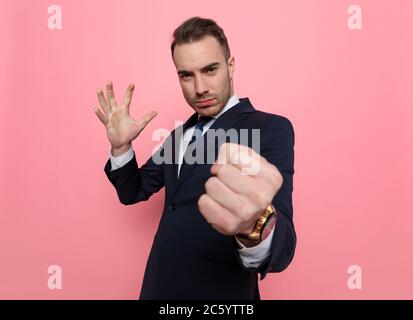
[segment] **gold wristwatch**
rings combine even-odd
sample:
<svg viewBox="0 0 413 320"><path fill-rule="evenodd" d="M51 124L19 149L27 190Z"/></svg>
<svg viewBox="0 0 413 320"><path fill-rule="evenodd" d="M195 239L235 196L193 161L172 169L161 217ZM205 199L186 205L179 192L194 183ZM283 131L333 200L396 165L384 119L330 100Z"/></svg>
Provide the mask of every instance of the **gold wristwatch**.
<svg viewBox="0 0 413 320"><path fill-rule="evenodd" d="M258 243L262 240L262 233L266 224L266 223L273 214L276 217L277 212L275 208L271 202L258 219L255 225L254 229L249 235L243 234L238 234L236 235L238 238L243 240L243 242L247 242L250 245L254 245Z"/></svg>

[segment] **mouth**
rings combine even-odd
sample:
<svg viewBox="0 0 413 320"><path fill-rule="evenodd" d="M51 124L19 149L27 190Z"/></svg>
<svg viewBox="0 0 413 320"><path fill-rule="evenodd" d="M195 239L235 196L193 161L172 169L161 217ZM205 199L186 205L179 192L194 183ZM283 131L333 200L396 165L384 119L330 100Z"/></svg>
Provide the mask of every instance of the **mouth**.
<svg viewBox="0 0 413 320"><path fill-rule="evenodd" d="M210 99L209 99L198 101L197 101L194 103L200 106L210 106L214 104L216 99L214 98Z"/></svg>

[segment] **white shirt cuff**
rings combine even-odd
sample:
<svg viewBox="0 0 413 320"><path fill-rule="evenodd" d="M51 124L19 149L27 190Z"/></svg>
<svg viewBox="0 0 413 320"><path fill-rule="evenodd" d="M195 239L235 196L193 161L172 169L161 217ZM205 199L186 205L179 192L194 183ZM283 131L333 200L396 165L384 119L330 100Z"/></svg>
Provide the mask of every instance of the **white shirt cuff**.
<svg viewBox="0 0 413 320"><path fill-rule="evenodd" d="M130 147L126 152L116 157L112 155L110 151L109 150L109 154L111 165L111 171L118 169L123 166L125 165L133 158L134 154L132 147Z"/></svg>
<svg viewBox="0 0 413 320"><path fill-rule="evenodd" d="M235 237L237 242L242 248L237 250L243 263L245 267L250 268L256 268L270 255L271 251L271 244L275 228L273 227L268 237L257 245L252 247L246 247L241 243L235 235Z"/></svg>

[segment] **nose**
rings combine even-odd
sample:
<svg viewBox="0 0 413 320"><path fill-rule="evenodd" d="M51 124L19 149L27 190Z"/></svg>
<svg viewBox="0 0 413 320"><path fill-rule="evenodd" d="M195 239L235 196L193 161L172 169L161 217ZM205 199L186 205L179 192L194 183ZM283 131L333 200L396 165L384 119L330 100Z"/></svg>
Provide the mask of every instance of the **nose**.
<svg viewBox="0 0 413 320"><path fill-rule="evenodd" d="M208 93L208 90L205 82L202 76L203 75L195 77L195 90L197 95L202 97L204 94Z"/></svg>

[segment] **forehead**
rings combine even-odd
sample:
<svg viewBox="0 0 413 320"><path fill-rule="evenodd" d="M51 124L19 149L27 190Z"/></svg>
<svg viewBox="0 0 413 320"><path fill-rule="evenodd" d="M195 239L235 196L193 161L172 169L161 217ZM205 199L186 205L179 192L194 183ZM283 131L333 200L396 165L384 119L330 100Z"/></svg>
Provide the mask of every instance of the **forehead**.
<svg viewBox="0 0 413 320"><path fill-rule="evenodd" d="M174 53L173 57L175 65L177 69L183 69L187 70L200 69L206 65L212 62L218 61L220 62L224 60L224 56L223 51L220 44L217 39L212 36L208 35L197 41L190 43L176 45L174 49Z"/></svg>

